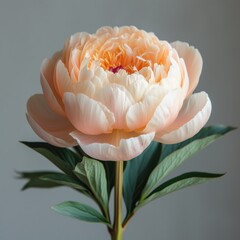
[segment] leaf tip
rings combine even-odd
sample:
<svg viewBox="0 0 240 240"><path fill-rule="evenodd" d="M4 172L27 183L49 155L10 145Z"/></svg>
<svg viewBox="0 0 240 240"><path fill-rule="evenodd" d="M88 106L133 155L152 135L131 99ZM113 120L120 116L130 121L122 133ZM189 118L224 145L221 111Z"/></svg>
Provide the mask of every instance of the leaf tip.
<svg viewBox="0 0 240 240"><path fill-rule="evenodd" d="M55 211L56 211L56 205L52 206L50 208Z"/></svg>
<svg viewBox="0 0 240 240"><path fill-rule="evenodd" d="M59 211L59 207L60 207L65 203L60 203L56 204L50 207L53 211L60 213L62 212Z"/></svg>
<svg viewBox="0 0 240 240"><path fill-rule="evenodd" d="M28 187L26 183L21 189L21 191L23 191L27 190Z"/></svg>

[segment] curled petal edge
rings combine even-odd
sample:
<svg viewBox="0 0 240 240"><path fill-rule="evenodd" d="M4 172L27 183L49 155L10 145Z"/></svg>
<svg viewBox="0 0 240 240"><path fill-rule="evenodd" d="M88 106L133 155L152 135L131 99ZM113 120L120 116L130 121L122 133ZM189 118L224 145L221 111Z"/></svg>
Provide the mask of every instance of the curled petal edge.
<svg viewBox="0 0 240 240"><path fill-rule="evenodd" d="M195 109L193 107L192 114L188 113L189 115L184 121L184 116L181 115L181 112L175 122L169 128L170 131L166 133L167 132L161 132L157 134L156 135L154 140L165 144L174 144L188 139L192 137L199 132L204 125L205 125L208 120L210 116L212 107L211 102L208 96L205 92L201 92L201 93L194 94L188 99L186 101L184 105L186 106L192 99L194 96L195 98L197 94L198 96L198 100L203 102L204 103L202 107L196 106ZM195 105L198 105L198 101L195 101Z"/></svg>
<svg viewBox="0 0 240 240"><path fill-rule="evenodd" d="M51 144L58 147L69 147L76 146L77 144L75 140L73 139L69 141L67 141L58 137L55 136L49 132L45 131L29 114L26 114L27 119L30 125L36 134L41 138Z"/></svg>
<svg viewBox="0 0 240 240"><path fill-rule="evenodd" d="M130 138L122 138L121 134L115 134L115 136L111 136L111 134L99 135L93 136L85 135L79 132L75 131L70 133L70 134L78 143L85 153L94 158L107 161L125 161L130 160L139 155L147 148L153 139L156 134L153 132L136 136L136 135L131 137L131 134L128 134Z"/></svg>

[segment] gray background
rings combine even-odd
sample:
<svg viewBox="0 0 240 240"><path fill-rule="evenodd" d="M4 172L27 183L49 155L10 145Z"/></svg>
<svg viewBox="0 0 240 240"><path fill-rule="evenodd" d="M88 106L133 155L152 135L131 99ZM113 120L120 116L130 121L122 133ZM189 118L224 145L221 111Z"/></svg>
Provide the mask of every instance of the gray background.
<svg viewBox="0 0 240 240"><path fill-rule="evenodd" d="M44 159L18 142L20 140L34 141L39 140L28 124L25 118L26 100L33 94L41 91L39 79L39 70L41 61L63 46L64 40L70 35L79 31L95 32L97 28L103 25L134 25L147 31L153 31L161 39L165 39L169 41L179 40L186 41L198 47L203 57L204 65L200 83L197 90L206 90L212 99L213 109L209 124L221 123L238 126L240 120L239 105L240 75L239 77L240 63L239 59L240 53L240 5L238 0L219 0L215 1L205 0L194 1L190 0L161 0L136 1L130 0L90 0L86 1L76 0L43 0L39 1L27 0L0 0L0 9L0 130L0 240L62 240L66 239L107 240L108 236L104 226L82 222L58 215L49 208L53 205L66 200L78 200L93 204L73 191L64 188L52 190L39 190L35 189L24 192L19 191L24 182L15 178L15 170L45 170L55 168ZM130 223L125 233L124 239L197 240L203 239L234 240L240 240L240 161L239 130L226 136L193 158L175 173L194 170L227 172L227 176L209 183L177 192L152 203L141 210Z"/></svg>

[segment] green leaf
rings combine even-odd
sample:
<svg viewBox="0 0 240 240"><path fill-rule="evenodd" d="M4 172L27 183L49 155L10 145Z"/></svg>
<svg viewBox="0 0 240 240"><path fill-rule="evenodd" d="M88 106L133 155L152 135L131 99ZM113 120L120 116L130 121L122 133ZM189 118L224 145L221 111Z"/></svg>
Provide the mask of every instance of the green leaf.
<svg viewBox="0 0 240 240"><path fill-rule="evenodd" d="M20 172L19 174L19 178L25 179L29 179L29 180L24 186L22 189L23 190L30 188L50 188L54 187L65 186L73 188L78 190L86 195L90 194L89 193L88 189L77 179L77 180L65 174L57 172L53 172L41 171L39 172Z"/></svg>
<svg viewBox="0 0 240 240"><path fill-rule="evenodd" d="M67 175L60 173L49 173L51 174L46 174L42 176L39 177L40 180L46 181L54 183L73 188L79 190L84 193L88 193L88 189L84 186L83 185L80 181L76 180L73 178Z"/></svg>
<svg viewBox="0 0 240 240"><path fill-rule="evenodd" d="M80 157L81 159L85 156L88 157L88 156L82 149L79 145L75 145L77 146L73 146L73 148Z"/></svg>
<svg viewBox="0 0 240 240"><path fill-rule="evenodd" d="M18 174L17 178L24 179L29 179L37 177L41 177L41 176L49 174L54 174L59 172L51 171L41 171L25 172L17 172L19 171L15 172Z"/></svg>
<svg viewBox="0 0 240 240"><path fill-rule="evenodd" d="M100 162L91 158L83 157L83 158L82 162L78 163L74 171L76 175L84 184L90 188L95 197L101 205L106 210L108 207L108 199L107 186L105 170L103 164Z"/></svg>
<svg viewBox="0 0 240 240"><path fill-rule="evenodd" d="M147 182L145 187L142 193L141 200L145 198L158 186L161 180L180 165L187 159L197 152L203 149L213 142L221 136L226 133L234 129L235 128L222 126L218 125L220 126L215 126L202 129L199 133L192 138L186 141L179 144L169 145L168 146L164 145L163 150L163 155L165 156L161 162L157 165L150 175Z"/></svg>
<svg viewBox="0 0 240 240"><path fill-rule="evenodd" d="M57 172L41 171L39 172L19 172L18 174L20 175L19 178L24 179L28 179L28 181L22 188L22 190L25 190L31 188L50 188L62 186L61 184L54 182L42 180L41 177L46 176L44 175L54 174L58 174Z"/></svg>
<svg viewBox="0 0 240 240"><path fill-rule="evenodd" d="M52 207L52 209L61 214L67 216L77 219L82 220L89 222L103 223L107 225L109 225L108 221L106 219L103 215L93 208L87 205L76 202L70 201L66 202L64 202L56 205Z"/></svg>
<svg viewBox="0 0 240 240"><path fill-rule="evenodd" d="M158 163L161 155L161 144L156 142L152 142L150 146L139 156L127 162L126 165L124 173L123 187L124 199L126 205L127 211L127 215L129 215L133 210L141 195L141 193L145 185L150 174L155 167Z"/></svg>
<svg viewBox="0 0 240 240"><path fill-rule="evenodd" d="M72 171L76 167L77 163L81 161L81 159L80 155L69 149L56 147L44 142L26 142L24 141L20 143L22 143L27 146L39 153L45 157L49 160L61 170L67 174L70 175L74 175Z"/></svg>
<svg viewBox="0 0 240 240"><path fill-rule="evenodd" d="M62 186L63 185L59 184L43 180L42 180L38 178L33 178L31 179L23 186L21 190L23 191L24 190L31 188L53 188Z"/></svg>
<svg viewBox="0 0 240 240"><path fill-rule="evenodd" d="M115 162L111 161L101 161L101 162L103 165L105 169L107 185L108 198L110 197L111 191L114 185L115 177Z"/></svg>
<svg viewBox="0 0 240 240"><path fill-rule="evenodd" d="M175 191L191 186L198 184L204 183L212 179L220 177L224 175L224 174L207 173L203 172L188 172L171 179L162 184L153 191L144 201L139 204L138 209L149 202L164 196Z"/></svg>

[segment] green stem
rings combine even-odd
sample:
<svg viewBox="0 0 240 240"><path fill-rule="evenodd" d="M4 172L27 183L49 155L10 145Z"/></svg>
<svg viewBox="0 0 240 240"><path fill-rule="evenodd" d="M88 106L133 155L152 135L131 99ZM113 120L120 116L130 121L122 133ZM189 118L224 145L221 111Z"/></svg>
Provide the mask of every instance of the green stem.
<svg viewBox="0 0 240 240"><path fill-rule="evenodd" d="M114 206L114 223L112 235L112 240L122 240L123 231L122 224L122 193L123 175L123 161L117 161L116 164L115 184Z"/></svg>

